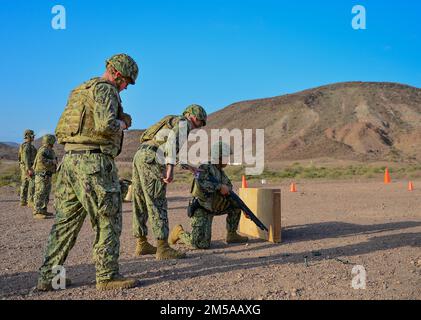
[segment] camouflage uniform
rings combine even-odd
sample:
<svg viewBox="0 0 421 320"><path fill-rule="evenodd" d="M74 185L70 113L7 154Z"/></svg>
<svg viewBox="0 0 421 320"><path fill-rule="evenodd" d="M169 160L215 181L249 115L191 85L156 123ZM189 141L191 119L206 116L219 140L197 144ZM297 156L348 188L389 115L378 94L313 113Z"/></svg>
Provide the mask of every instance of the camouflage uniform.
<svg viewBox="0 0 421 320"><path fill-rule="evenodd" d="M57 158L52 146L55 142L54 136L47 135L44 140L43 146L39 149L34 163L35 181L34 204L34 215L39 214L47 214L47 210L51 189L51 185L52 175L56 172L57 162Z"/></svg>
<svg viewBox="0 0 421 320"><path fill-rule="evenodd" d="M227 214L226 221L226 228L229 234L236 232L240 221L241 211L229 198L223 196L219 191L222 184L227 185L232 191L232 183L223 170L219 169L217 165L209 163L200 166L201 171L194 180L192 186L192 193L193 197L197 198L201 208L196 209L191 220L191 225L192 229L191 233L185 232L180 233L180 241L192 247L200 249L206 249L210 247L211 241L212 224L214 216ZM220 183L216 183L209 180L210 175Z"/></svg>
<svg viewBox="0 0 421 320"><path fill-rule="evenodd" d="M20 200L21 206L25 206L29 203L31 206L33 202L34 188L34 176L30 177L28 174L28 170L32 170L34 161L37 153L37 149L33 146L31 142L27 141L20 146L19 151L19 159L21 175Z"/></svg>
<svg viewBox="0 0 421 320"><path fill-rule="evenodd" d="M165 183L162 179L165 175L166 165L158 162L156 151L158 147L165 144L166 163L176 164L176 156L179 150L179 132L181 125L185 125L187 130L187 135L192 129L192 124L186 118L179 116L171 116L163 119L156 125L150 128L157 127L148 139L144 139L148 132L146 131L141 141L144 140L136 154L133 161L132 187L133 197L133 233L136 238L147 236L148 232L147 223L149 217L153 233L156 239L161 240L167 239L169 234L166 192L167 187ZM169 129L175 139L167 142ZM172 147L175 143L175 148Z"/></svg>
<svg viewBox="0 0 421 320"><path fill-rule="evenodd" d="M123 133L120 120L131 117L123 112L119 92L117 86L102 78L93 78L72 91L69 100L56 129L56 134L58 142L65 145L66 154L58 168L58 173L55 191L55 205L56 213L55 222L51 230L37 287L42 287L46 284L50 283L53 276L52 269L55 265L63 265L70 251L74 245L79 232L87 215L89 216L92 226L96 233L93 249L93 257L95 262L97 286L119 277L119 267L118 263L122 222L122 205L119 180L114 158L120 153L123 137ZM137 65L133 62L132 66L135 70L135 76L132 81L137 77Z"/></svg>

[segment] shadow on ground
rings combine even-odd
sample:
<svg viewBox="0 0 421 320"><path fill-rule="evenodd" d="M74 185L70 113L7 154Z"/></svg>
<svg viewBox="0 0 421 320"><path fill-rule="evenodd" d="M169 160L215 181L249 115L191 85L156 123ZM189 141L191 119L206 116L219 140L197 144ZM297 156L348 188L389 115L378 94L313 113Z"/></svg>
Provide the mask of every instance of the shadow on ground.
<svg viewBox="0 0 421 320"><path fill-rule="evenodd" d="M280 248L282 244L270 244L257 240L251 240L249 246L240 245L227 247L222 241L215 241L210 250L191 251L187 259L180 261L157 261L152 258L136 258L120 261L122 273L126 275L139 278L143 288L165 281L182 280L240 270L242 271L263 266L273 266L287 264L299 264L304 263L304 256L308 259L309 267L322 260L329 259L344 263L349 262L337 258L366 254L379 251L405 247L421 247L421 233L417 233L405 233L370 237L365 241L355 244L325 249L317 249L317 255L311 250L288 254L283 253L263 255L256 257L236 259L224 256L224 252L229 254L244 252L253 252L275 247ZM289 227L282 233L287 242L308 241L329 238L336 238L355 235L372 235L379 232L402 230L421 226L421 222L408 221L404 222L369 225L360 225L336 222L329 222ZM0 297L26 295L35 286L38 274L34 272L0 275ZM75 287L87 285L91 285L94 281L95 270L93 264L83 265L67 266ZM169 271L161 269L172 265L176 266ZM208 259L209 255L217 256L217 259ZM184 265L179 268L176 264ZM236 251L235 247L242 247Z"/></svg>

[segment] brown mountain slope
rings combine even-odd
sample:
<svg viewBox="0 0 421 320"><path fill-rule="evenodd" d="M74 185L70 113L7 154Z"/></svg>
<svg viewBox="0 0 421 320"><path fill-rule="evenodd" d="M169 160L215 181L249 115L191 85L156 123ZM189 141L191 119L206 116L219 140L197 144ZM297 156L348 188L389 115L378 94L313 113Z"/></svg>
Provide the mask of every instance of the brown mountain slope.
<svg viewBox="0 0 421 320"><path fill-rule="evenodd" d="M210 115L207 128L234 128L265 129L265 160L270 161L307 159L325 157L356 160L397 160L421 158L421 89L394 83L376 83L350 82L330 85L304 91L299 93L264 99L236 103Z"/></svg>

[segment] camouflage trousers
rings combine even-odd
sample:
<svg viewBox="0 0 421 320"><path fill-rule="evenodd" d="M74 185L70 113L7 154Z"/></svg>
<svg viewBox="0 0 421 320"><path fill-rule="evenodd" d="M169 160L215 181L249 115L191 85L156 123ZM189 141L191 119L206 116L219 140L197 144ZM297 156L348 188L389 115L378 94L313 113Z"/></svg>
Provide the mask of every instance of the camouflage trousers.
<svg viewBox="0 0 421 320"><path fill-rule="evenodd" d="M33 204L34 189L35 185L34 181L34 177L30 177L27 175L27 171L23 168L21 168L21 177L20 198L20 202L22 205Z"/></svg>
<svg viewBox="0 0 421 320"><path fill-rule="evenodd" d="M147 222L149 218L153 233L156 239L161 240L167 239L169 233L166 192L166 185L162 180L163 175L165 170L165 166L158 163L155 158L156 153L151 150L144 150L140 149L135 155L133 163L132 185L133 205L133 233L134 237L138 238L142 236L147 236L148 233Z"/></svg>
<svg viewBox="0 0 421 320"><path fill-rule="evenodd" d="M191 233L185 232L181 233L179 241L194 248L201 249L208 249L211 243L212 225L213 219L215 215L211 214L207 211L201 208L200 208L195 211L193 216L191 219L191 226L192 230ZM228 232L233 232L237 231L241 215L241 210L234 208L227 210L226 224L226 228Z"/></svg>
<svg viewBox="0 0 421 320"><path fill-rule="evenodd" d="M93 257L96 269L96 281L100 282L111 279L119 273L118 261L120 248L120 239L122 224L122 208L120 188L116 166L112 158L103 154L74 154L65 156L58 170L57 182L55 188L55 207L56 211L55 222L50 233L43 263L40 269L40 275L39 282L49 283L53 277L52 268L57 265L63 265L70 251L74 245L78 234L88 214L92 225L95 232L95 238L93 248Z"/></svg>
<svg viewBox="0 0 421 320"><path fill-rule="evenodd" d="M47 209L49 201L49 198L51 190L51 184L52 176L44 173L37 173L35 176L35 181L34 204L34 214L40 213L43 214L47 213Z"/></svg>

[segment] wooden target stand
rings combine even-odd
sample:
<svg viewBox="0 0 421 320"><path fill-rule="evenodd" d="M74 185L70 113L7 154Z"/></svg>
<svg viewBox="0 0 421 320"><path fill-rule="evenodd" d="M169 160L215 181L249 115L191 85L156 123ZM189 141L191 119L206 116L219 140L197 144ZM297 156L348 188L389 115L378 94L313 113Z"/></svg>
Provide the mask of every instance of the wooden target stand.
<svg viewBox="0 0 421 320"><path fill-rule="evenodd" d="M253 238L257 238L274 243L281 243L281 189L259 188L239 188L239 196L252 211L266 226L269 230L269 232L263 231L255 225L252 221L248 219L242 213L238 231L242 234Z"/></svg>

